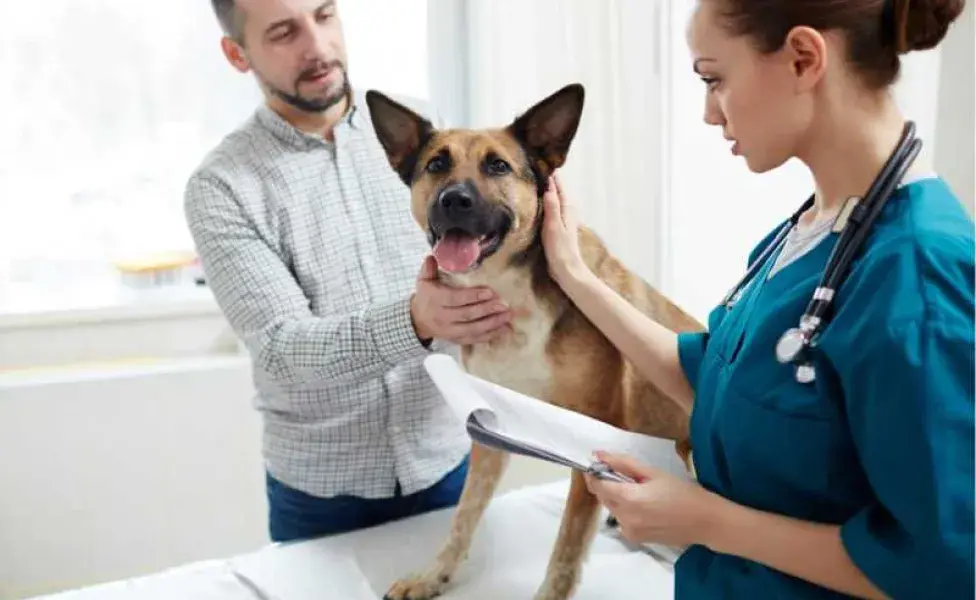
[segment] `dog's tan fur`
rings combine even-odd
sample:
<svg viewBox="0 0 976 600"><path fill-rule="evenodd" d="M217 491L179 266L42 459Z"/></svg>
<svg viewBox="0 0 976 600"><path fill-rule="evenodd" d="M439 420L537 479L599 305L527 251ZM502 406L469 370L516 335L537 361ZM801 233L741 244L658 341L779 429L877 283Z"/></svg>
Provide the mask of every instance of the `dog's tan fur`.
<svg viewBox="0 0 976 600"><path fill-rule="evenodd" d="M514 312L510 331L496 341L462 348L462 362L468 373L625 429L675 440L679 455L688 463L688 414L647 380L569 300L549 276L540 239L541 207L540 194L549 175L563 164L582 113L583 87L571 84L538 103L504 129L434 131L429 122L384 95L371 91L366 95L375 129L392 165L411 190L413 216L426 232L430 205L449 182L472 181L481 202L504 204L512 217L510 230L495 253L465 274L441 272L441 279L455 286L489 285ZM426 572L394 583L385 598L419 600L435 597L445 588L469 549L477 525L505 469L507 454L474 444L465 486L454 514L450 536ZM586 551L597 529L599 508L580 474L573 471L570 490L554 550L537 599L566 599L575 592ZM579 240L585 262L598 277L646 315L674 331L702 330L701 325L615 259L592 231L581 226ZM485 165L499 158L511 167L510 173L485 174ZM434 156L449 157L450 168L424 169Z"/></svg>

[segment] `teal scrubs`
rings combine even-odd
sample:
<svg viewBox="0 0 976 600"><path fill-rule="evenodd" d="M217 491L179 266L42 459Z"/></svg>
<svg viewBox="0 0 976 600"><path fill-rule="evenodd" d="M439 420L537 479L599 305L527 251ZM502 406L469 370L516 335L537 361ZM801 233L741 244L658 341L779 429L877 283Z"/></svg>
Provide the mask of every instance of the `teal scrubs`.
<svg viewBox="0 0 976 600"><path fill-rule="evenodd" d="M678 339L680 363L696 394L691 424L694 463L701 485L733 501L764 511L840 526L843 544L856 566L891 598L974 598L974 223L942 179L932 178L911 182L896 191L877 220L862 252L836 296L833 319L822 333L815 361L816 383L803 385L794 379L794 366L777 363L773 350L782 332L797 325L839 234L831 234L808 253L765 280L775 254L731 310L718 306L709 316L707 333L682 334ZM846 597L762 565L695 545L680 558L675 569L676 599L817 599ZM772 232L751 252L750 264L773 237Z"/></svg>

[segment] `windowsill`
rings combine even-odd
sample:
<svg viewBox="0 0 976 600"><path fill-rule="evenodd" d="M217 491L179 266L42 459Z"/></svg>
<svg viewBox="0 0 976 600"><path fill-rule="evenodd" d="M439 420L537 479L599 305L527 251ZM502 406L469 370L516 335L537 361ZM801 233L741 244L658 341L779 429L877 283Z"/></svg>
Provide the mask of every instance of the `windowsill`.
<svg viewBox="0 0 976 600"><path fill-rule="evenodd" d="M57 385L64 385L155 376L177 375L205 371L250 369L250 361L247 354L228 352L200 356L144 358L140 360L107 360L90 363L44 366L39 367L4 370L0 368L0 389L9 390L13 389Z"/></svg>
<svg viewBox="0 0 976 600"><path fill-rule="evenodd" d="M114 286L97 290L65 290L59 293L48 290L40 290L27 287L6 289L0 296L0 330L108 323L124 321L168 319L201 316L220 316L220 311L209 288L191 285L167 288L137 290Z"/></svg>

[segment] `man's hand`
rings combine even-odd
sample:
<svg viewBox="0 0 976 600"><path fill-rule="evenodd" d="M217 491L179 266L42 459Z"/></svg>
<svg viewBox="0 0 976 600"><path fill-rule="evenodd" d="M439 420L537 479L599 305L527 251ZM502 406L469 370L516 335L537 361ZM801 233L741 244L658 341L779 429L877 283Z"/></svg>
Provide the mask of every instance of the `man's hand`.
<svg viewBox="0 0 976 600"><path fill-rule="evenodd" d="M472 288L453 288L438 281L436 261L429 255L424 262L417 280L416 290L411 302L411 313L418 338L427 343L434 338L465 345L487 341L503 334L511 317L511 312L491 289L482 287Z"/></svg>

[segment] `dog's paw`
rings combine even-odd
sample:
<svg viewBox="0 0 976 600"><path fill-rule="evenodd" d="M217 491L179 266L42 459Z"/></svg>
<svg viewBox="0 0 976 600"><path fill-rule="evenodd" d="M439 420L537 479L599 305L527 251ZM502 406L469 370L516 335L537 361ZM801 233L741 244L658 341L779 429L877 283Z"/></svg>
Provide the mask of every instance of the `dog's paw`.
<svg viewBox="0 0 976 600"><path fill-rule="evenodd" d="M446 576L417 575L400 580L394 583L384 596L382 600L430 600L437 597L442 593L449 582L450 578Z"/></svg>
<svg viewBox="0 0 976 600"><path fill-rule="evenodd" d="M573 596L575 592L577 582L577 578L565 572L563 575L554 577L548 574L532 600L567 600Z"/></svg>
<svg viewBox="0 0 976 600"><path fill-rule="evenodd" d="M567 600L571 597L571 593L567 591L562 591L562 592L549 588L544 588L539 590L538 590L533 599L534 600Z"/></svg>

